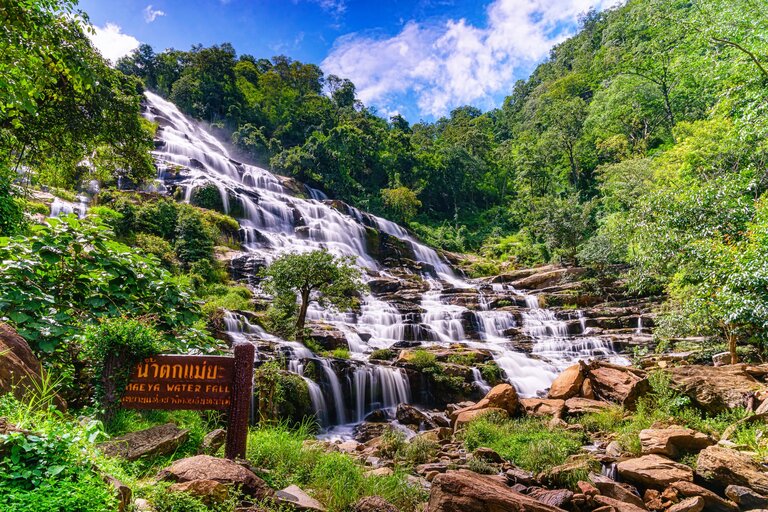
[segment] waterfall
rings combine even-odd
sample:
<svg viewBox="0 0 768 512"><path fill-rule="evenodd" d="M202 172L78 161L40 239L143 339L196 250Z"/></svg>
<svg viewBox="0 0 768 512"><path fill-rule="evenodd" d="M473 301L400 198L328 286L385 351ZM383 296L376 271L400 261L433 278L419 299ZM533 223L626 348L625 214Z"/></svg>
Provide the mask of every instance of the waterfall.
<svg viewBox="0 0 768 512"><path fill-rule="evenodd" d="M87 197L83 196L78 196L78 203L69 202L57 197L55 197L51 205L50 217L58 217L62 215L77 214L78 218L84 218L86 215L88 207L87 202Z"/></svg>
<svg viewBox="0 0 768 512"><path fill-rule="evenodd" d="M637 319L637 326L635 330L635 334L639 335L643 334L643 324L642 317L640 314Z"/></svg>
<svg viewBox="0 0 768 512"><path fill-rule="evenodd" d="M491 387L488 383L483 377L479 369L474 366L471 370L473 378L473 385L478 389L484 394L490 391Z"/></svg>
<svg viewBox="0 0 768 512"><path fill-rule="evenodd" d="M581 333L569 333L568 324L550 309L541 308L536 295L524 295L505 283L483 284L461 278L438 252L423 244L403 226L328 199L326 193L308 186L298 187L296 183L259 167L236 161L223 143L163 98L147 91L145 116L159 125L154 156L161 184L153 185L157 191L175 192L189 202L198 188L213 185L219 192L224 211L237 212L244 252L268 263L285 252L304 252L323 248L337 256L352 256L366 279L408 280L401 271L387 268L369 250L370 228L400 240L419 264L406 272L418 273L407 299L389 297L386 293L365 295L357 312L342 312L326 309L312 302L306 319L335 329L348 346L351 360L334 362L296 342L290 342L271 335L239 314L225 314L224 323L233 342L257 338L273 346L285 357L287 370L301 376L308 385L310 400L319 422L325 427L361 420L375 408L391 409L412 400L408 377L403 369L369 360L373 350L399 347L410 343L447 348L454 344L489 351L507 379L524 396L535 396L546 389L562 368L578 360L599 357L616 357L611 345L597 338L586 336L586 320L577 312ZM519 314L505 309L493 309L483 291L527 305ZM533 341L531 355L514 343L509 331L519 329ZM449 299L456 292L470 298L477 292L480 308L468 308L463 301ZM58 200L51 212L76 211L77 205ZM472 372L474 383L482 390L487 386L476 367ZM310 361L316 366L319 375L303 375ZM343 378L336 372L344 364Z"/></svg>

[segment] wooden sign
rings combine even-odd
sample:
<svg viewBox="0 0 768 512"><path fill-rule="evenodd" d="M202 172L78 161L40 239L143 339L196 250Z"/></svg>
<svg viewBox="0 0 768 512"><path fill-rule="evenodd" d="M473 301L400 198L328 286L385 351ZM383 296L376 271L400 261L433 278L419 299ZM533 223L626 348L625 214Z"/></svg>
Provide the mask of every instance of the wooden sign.
<svg viewBox="0 0 768 512"><path fill-rule="evenodd" d="M121 401L123 408L140 409L162 409L225 410L229 411L228 417L226 454L227 458L243 458L245 453L249 414L253 387L253 368L255 348L251 343L237 343L233 346L234 357L216 356L159 355L145 360L133 369Z"/></svg>

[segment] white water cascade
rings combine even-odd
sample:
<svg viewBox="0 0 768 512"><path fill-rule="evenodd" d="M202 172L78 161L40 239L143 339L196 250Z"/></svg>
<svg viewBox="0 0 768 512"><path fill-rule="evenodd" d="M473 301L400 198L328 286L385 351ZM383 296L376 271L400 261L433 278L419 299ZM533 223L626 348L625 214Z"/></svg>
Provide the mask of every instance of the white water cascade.
<svg viewBox="0 0 768 512"><path fill-rule="evenodd" d="M301 376L307 383L313 408L320 423L326 426L359 422L374 409L394 409L398 404L412 402L412 378L405 370L386 362L368 360L373 350L415 345L448 347L454 343L487 350L522 396L534 396L546 390L561 369L579 359L616 356L611 346L599 338L585 335L587 323L580 317L581 332L571 333L560 313L540 307L536 298L500 284L491 286L461 278L436 251L420 243L412 234L397 224L329 200L323 191L298 186L295 182L233 159L225 145L195 122L183 115L173 104L152 93L147 93L146 117L159 125L154 155L160 180L155 190L175 192L190 202L197 187L214 185L220 192L224 209L238 218L244 250L252 257L266 263L288 251L300 252L323 248L337 255L351 256L363 270L367 279L395 277L368 248L371 227L403 242L419 265L420 278L425 290L408 309L387 294L368 294L356 312L333 312L313 304L308 311L308 321L322 321L341 332L349 348L350 361L342 361L316 355L305 346L269 335L259 326L236 314L225 315L224 322L232 340L250 339L274 345L287 361L286 369ZM476 367L465 378L483 393L490 387ZM523 333L533 340L531 354L514 344L512 331ZM505 300L514 306L493 309L481 289ZM477 307L448 299L457 292L478 298ZM304 373L311 361L315 371ZM260 351L262 359L270 356Z"/></svg>

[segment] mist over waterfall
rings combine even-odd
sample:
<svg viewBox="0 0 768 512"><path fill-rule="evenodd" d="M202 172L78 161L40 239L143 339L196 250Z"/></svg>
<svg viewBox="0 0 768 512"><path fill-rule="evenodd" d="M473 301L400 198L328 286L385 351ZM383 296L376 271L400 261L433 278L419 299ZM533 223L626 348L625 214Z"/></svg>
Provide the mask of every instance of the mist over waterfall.
<svg viewBox="0 0 768 512"><path fill-rule="evenodd" d="M609 341L591 335L580 311L557 312L540 306L537 297L508 284L463 278L437 251L425 245L403 227L330 198L321 191L302 186L295 181L233 159L223 143L160 96L146 92L145 117L159 125L154 154L158 170L158 190L190 201L197 188L212 185L218 189L224 210L238 219L245 254L240 256L243 269L259 269L284 252L326 249L334 254L354 257L371 289L357 311L342 312L326 310L313 303L308 312L308 321L338 331L350 353L349 360L321 357L300 344L269 335L255 321L235 312L226 313L225 322L231 340L255 342L260 361L283 355L287 370L301 376L307 384L311 402L319 421L326 427L360 422L375 409L391 409L404 402L430 407L433 398L420 382L420 377L393 362L370 359L374 350L437 346L448 351L464 348L484 354L504 371L503 376L524 397L536 396L547 389L560 370L577 361L600 357L623 363ZM465 380L481 395L490 387L477 366L470 368ZM252 271L248 283L258 286Z"/></svg>

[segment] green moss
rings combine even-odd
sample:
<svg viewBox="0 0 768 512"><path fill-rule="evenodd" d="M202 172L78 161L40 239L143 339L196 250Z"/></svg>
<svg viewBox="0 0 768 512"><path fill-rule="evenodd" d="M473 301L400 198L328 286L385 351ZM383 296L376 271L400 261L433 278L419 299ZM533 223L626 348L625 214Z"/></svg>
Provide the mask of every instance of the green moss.
<svg viewBox="0 0 768 512"><path fill-rule="evenodd" d="M372 352L369 359L373 360L377 360L390 361L394 359L397 354L393 350L389 349L377 349Z"/></svg>

